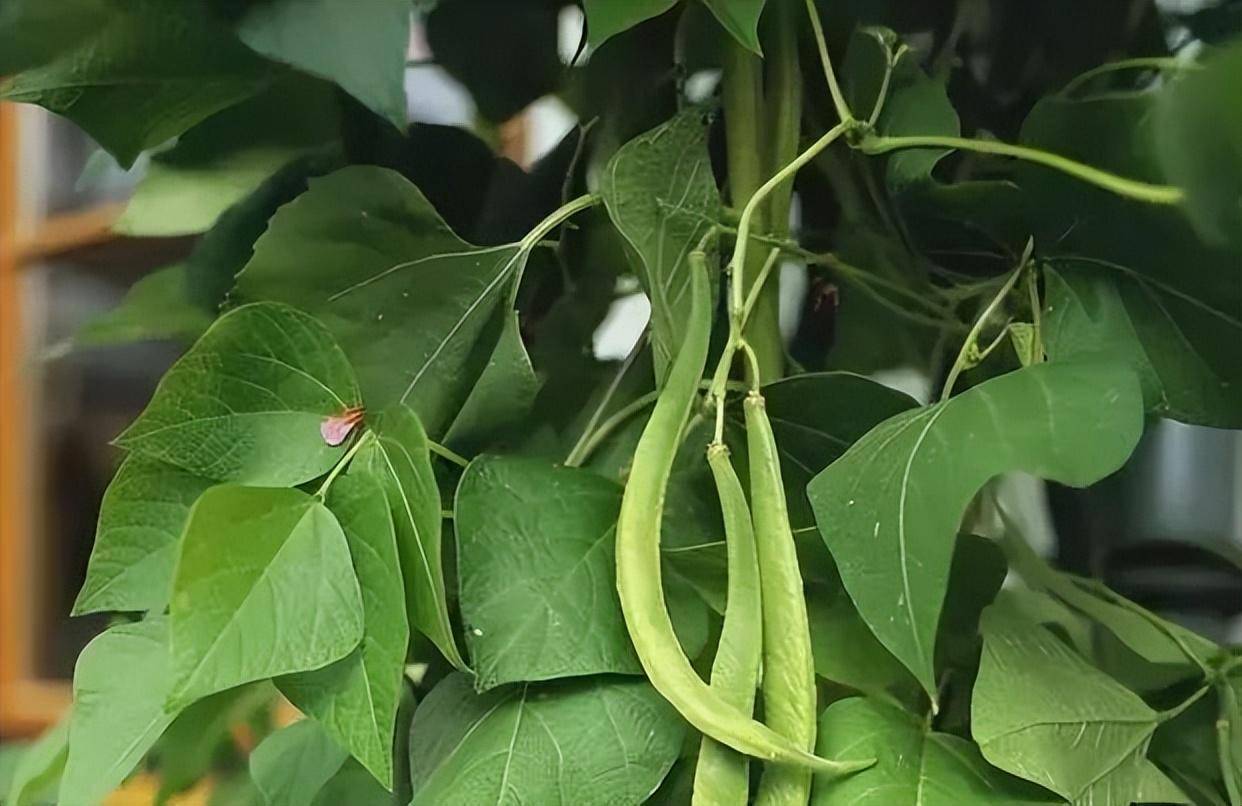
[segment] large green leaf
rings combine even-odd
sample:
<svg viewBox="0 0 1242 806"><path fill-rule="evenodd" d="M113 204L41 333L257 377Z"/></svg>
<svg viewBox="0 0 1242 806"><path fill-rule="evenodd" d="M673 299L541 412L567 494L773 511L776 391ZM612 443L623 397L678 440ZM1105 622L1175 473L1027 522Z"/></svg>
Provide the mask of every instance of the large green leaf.
<svg viewBox="0 0 1242 806"><path fill-rule="evenodd" d="M758 32L758 25L766 0L703 0L723 27L741 44L757 54L761 53Z"/></svg>
<svg viewBox="0 0 1242 806"><path fill-rule="evenodd" d="M807 608L815 670L817 675L832 682L869 694L888 694L893 687L917 690L917 685L906 669L877 639L861 618L845 590L841 586L810 585L807 589Z"/></svg>
<svg viewBox="0 0 1242 806"><path fill-rule="evenodd" d="M226 209L243 200L279 169L297 157L332 143L340 133L339 104L330 84L295 75L278 82L251 100L217 113L181 136L174 147L155 155L114 229L126 235L151 237L196 234L208 230Z"/></svg>
<svg viewBox="0 0 1242 806"><path fill-rule="evenodd" d="M60 789L59 802L66 804L89 804L99 802L122 783L181 710L165 703L173 682L168 646L169 620L161 617L114 627L93 640L80 654L74 674L74 703L69 732L69 753Z"/></svg>
<svg viewBox="0 0 1242 806"><path fill-rule="evenodd" d="M1160 716L1138 697L1089 664L1045 628L1022 617L1002 605L993 605L983 613L984 650L972 699L972 734L989 763L1046 787L1072 801L1099 806L1129 806L1147 777L1145 753Z"/></svg>
<svg viewBox="0 0 1242 806"><path fill-rule="evenodd" d="M417 709L411 728L411 770L414 792L413 806L476 806L481 803L569 806L638 806L656 789L678 755L686 728L671 707L643 680L599 677L550 685L515 685L476 695L467 676L455 673L439 683Z"/></svg>
<svg viewBox="0 0 1242 806"><path fill-rule="evenodd" d="M923 721L906 712L887 704L863 698L849 698L832 703L821 716L816 750L820 756L846 761L876 759L876 765L856 774L830 781L817 781L811 806L888 806L892 804L916 804L920 806L982 806L986 804L1042 804L1062 802L1051 793L990 766L974 744L957 736L930 730Z"/></svg>
<svg viewBox="0 0 1242 806"><path fill-rule="evenodd" d="M1219 684L1221 710L1219 723L1223 723L1224 727L1218 734L1218 741L1228 742L1229 752L1221 755L1222 774L1231 785L1234 791L1242 791L1242 675L1235 666L1233 675L1224 678Z"/></svg>
<svg viewBox="0 0 1242 806"><path fill-rule="evenodd" d="M639 275L651 303L651 327L657 379L661 382L684 338L689 319L691 273L686 261L719 216L720 201L707 149L707 117L703 109L689 108L666 123L628 142L611 158L600 179L600 192L613 222L640 259Z"/></svg>
<svg viewBox="0 0 1242 806"><path fill-rule="evenodd" d="M174 685L169 701L184 704L235 686L284 674L320 668L349 654L363 637L363 607L345 536L332 513L315 498L297 490L220 485L205 492L191 510L175 572L171 605L171 648Z"/></svg>
<svg viewBox="0 0 1242 806"><path fill-rule="evenodd" d="M504 323L493 353L445 435L444 442L454 450L470 456L496 440L507 435L529 415L541 385L523 342L517 312L504 310Z"/></svg>
<svg viewBox="0 0 1242 806"><path fill-rule="evenodd" d="M382 482L395 528L409 625L429 637L456 668L466 667L458 651L449 618L442 560L442 531L440 494L432 468L427 436L417 416L406 406L396 405L369 419L368 424L375 436L374 442L362 449L354 461L354 466L368 471Z"/></svg>
<svg viewBox="0 0 1242 806"><path fill-rule="evenodd" d="M319 792L342 767L347 758L346 752L337 746L322 726L309 718L296 722L270 735L254 749L249 761L251 775L267 806L311 806Z"/></svg>
<svg viewBox="0 0 1242 806"><path fill-rule="evenodd" d="M414 407L430 433L441 434L458 410L492 352L497 334L491 326L504 289L523 265L527 255L514 244L491 248L472 247L451 231L416 187L391 170L359 165L310 182L310 189L277 213L238 280L238 295L247 300L270 299L289 303L315 315L336 336L357 371L368 406L374 409L399 401Z"/></svg>
<svg viewBox="0 0 1242 806"><path fill-rule="evenodd" d="M179 541L193 504L212 482L162 462L132 454L123 463L107 489L101 502L98 526L85 581L74 604L73 615L105 611L162 611L168 603Z"/></svg>
<svg viewBox="0 0 1242 806"><path fill-rule="evenodd" d="M236 752L233 730L242 723L268 713L272 705L273 690L268 684L254 684L225 691L199 701L181 711L165 731L151 753L153 764L159 771L159 792L156 799L157 804L164 804L170 797L193 787L220 765L222 760L231 759Z"/></svg>
<svg viewBox="0 0 1242 806"><path fill-rule="evenodd" d="M455 527L462 613L478 688L483 691L504 683L603 673L640 674L641 667L631 645L615 590L615 529L622 489L614 482L587 470L553 465L543 460L485 455L473 461L461 479L456 500ZM675 574L668 575L669 603L687 654L694 658L702 648L704 636L691 626L705 608Z"/></svg>
<svg viewBox="0 0 1242 806"><path fill-rule="evenodd" d="M68 755L69 726L72 712L70 712L35 741L15 751L19 754L7 786L0 786L0 791L7 793L2 802L8 806L41 806L55 801Z"/></svg>
<svg viewBox="0 0 1242 806"><path fill-rule="evenodd" d="M336 742L354 756L385 786L392 789L394 728L401 691L403 671L409 639L404 590L395 531L382 484L370 473L354 471L334 481L327 503L329 510L336 516L346 537L362 596L364 622L362 644L343 659L324 668L280 678L276 683L291 702L321 723Z"/></svg>
<svg viewBox="0 0 1242 806"><path fill-rule="evenodd" d="M609 38L653 17L659 16L676 5L677 0L584 0L590 45L597 47Z"/></svg>
<svg viewBox="0 0 1242 806"><path fill-rule="evenodd" d="M127 168L142 151L168 141L214 113L256 94L270 78L271 67L244 47L214 15L205 0L188 0L172 4L162 0L130 0L109 4L106 17L94 24L91 32L51 61L17 75L0 86L0 99L38 104L77 123ZM59 13L54 24L63 24Z"/></svg>
<svg viewBox="0 0 1242 806"><path fill-rule="evenodd" d="M283 305L267 303L240 307L220 318L164 376L145 412L115 441L119 446L207 478L273 486L301 484L324 473L340 459L346 448L327 445L320 431L322 420L359 404L359 393L349 363L323 326L312 317Z"/></svg>
<svg viewBox="0 0 1242 806"><path fill-rule="evenodd" d="M67 0L54 4L39 0L6 0L0 11L0 75L10 75L47 62L81 42L105 23L109 8L107 0Z"/></svg>
<svg viewBox="0 0 1242 806"><path fill-rule="evenodd" d="M1141 395L1135 375L1123 366L1101 363L1036 365L986 382L948 401L897 415L879 425L809 484L808 493L822 535L837 564L842 579L864 620L884 645L913 672L928 693L935 697L934 640L947 583L955 536L968 503L986 481L1001 473L1020 470L1075 486L1087 485L1118 469L1129 455L1143 430Z"/></svg>
<svg viewBox="0 0 1242 806"><path fill-rule="evenodd" d="M197 339L212 323L214 311L197 304L189 298L188 269L185 264L175 264L147 275L134 284L117 307L89 321L74 334L74 345L80 347L93 347L152 340L173 340L187 342Z"/></svg>
<svg viewBox="0 0 1242 806"><path fill-rule="evenodd" d="M403 130L406 126L407 114L404 84L406 55L409 46L411 9L409 0L370 0L366 2L341 4L338 0L267 0L250 4L236 24L239 38L253 50L276 61L283 62L336 83L375 112Z"/></svg>

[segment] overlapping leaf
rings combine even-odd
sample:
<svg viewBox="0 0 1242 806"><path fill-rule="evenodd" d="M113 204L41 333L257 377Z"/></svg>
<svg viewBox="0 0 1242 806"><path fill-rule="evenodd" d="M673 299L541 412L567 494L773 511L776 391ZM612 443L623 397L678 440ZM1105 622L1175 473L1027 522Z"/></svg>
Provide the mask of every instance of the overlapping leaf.
<svg viewBox="0 0 1242 806"><path fill-rule="evenodd" d="M0 791L7 791L4 803L8 806L37 806L55 800L68 755L70 712L64 715L59 722L46 730L37 740L16 750L19 754L6 788L0 787Z"/></svg>
<svg viewBox="0 0 1242 806"><path fill-rule="evenodd" d="M189 342L198 338L211 324L214 312L191 302L188 285L188 270L186 264L175 264L147 275L134 284L117 307L89 321L74 334L74 345L80 347L91 347L154 340L171 340Z"/></svg>
<svg viewBox="0 0 1242 806"><path fill-rule="evenodd" d="M409 636L400 563L394 527L382 484L369 473L354 471L334 481L327 503L329 510L337 517L348 543L362 596L363 634L360 646L343 659L324 668L279 678L279 689L300 709L317 719L340 746L350 752L382 785L392 788L394 730Z"/></svg>
<svg viewBox="0 0 1242 806"><path fill-rule="evenodd" d="M723 27L741 44L757 54L761 52L758 34L758 24L767 0L703 0Z"/></svg>
<svg viewBox="0 0 1242 806"><path fill-rule="evenodd" d="M928 693L935 696L934 642L959 522L971 498L988 479L1003 472L1022 470L1071 485L1084 486L1116 470L1128 457L1142 432L1142 405L1137 380L1126 367L1104 363L1064 364L1034 366L994 379L948 401L895 416L880 424L809 484L808 493L822 535L837 564L842 579L864 620L884 645L913 672Z"/></svg>
<svg viewBox="0 0 1242 806"><path fill-rule="evenodd" d="M622 491L616 483L586 470L556 466L537 459L485 456L474 461L463 476L457 495L455 524L462 613L478 688L483 691L504 683L603 673L641 674L641 667L631 645L615 590L615 529ZM706 607L679 576L671 572L666 580L670 607L686 652L693 658L702 649L706 634L695 623L705 620Z"/></svg>
<svg viewBox="0 0 1242 806"><path fill-rule="evenodd" d="M277 213L238 280L237 295L246 300L277 300L302 308L323 322L338 340L356 370L368 407L376 410L397 401L411 405L432 435L446 430L493 351L497 334L492 323L504 289L523 265L527 255L515 244L491 248L472 247L451 231L417 188L393 171L358 165L310 182L310 189Z"/></svg>
<svg viewBox="0 0 1242 806"><path fill-rule="evenodd" d="M374 441L359 451L353 466L368 472L380 481L387 499L396 535L409 625L430 638L455 668L464 669L465 665L458 651L449 618L442 562L442 532L440 495L432 468L427 437L417 416L407 406L397 405L368 419L368 426L375 435Z"/></svg>
<svg viewBox="0 0 1242 806"><path fill-rule="evenodd" d="M190 0L173 4L158 0L130 0L111 4L70 49L58 51L54 59L11 78L0 87L0 99L35 103L76 122L125 166L130 166L141 151L163 144L209 116L259 92L270 78L271 66L245 48L203 0ZM59 13L54 25L66 24Z"/></svg>
<svg viewBox="0 0 1242 806"><path fill-rule="evenodd" d="M191 506L213 482L160 461L134 454L126 459L111 482L100 505L100 516L86 578L72 611L76 615L104 611L162 611L168 603L180 536L188 519Z"/></svg>
<svg viewBox="0 0 1242 806"><path fill-rule="evenodd" d="M322 420L359 404L359 393L349 363L323 326L310 316L283 305L267 303L240 307L221 317L165 375L144 413L115 440L121 446L139 454L168 463L205 478L257 484L288 485L301 484L328 471L342 455L345 448L326 445L319 431Z"/></svg>
<svg viewBox="0 0 1242 806"><path fill-rule="evenodd" d="M1160 716L1135 695L1089 664L1042 626L1030 622L1005 607L994 605L983 614L984 651L972 699L972 734L989 763L1046 787L1072 801L1110 806L1129 806L1150 777L1145 753Z"/></svg>
<svg viewBox="0 0 1242 806"><path fill-rule="evenodd" d="M116 626L94 639L81 653L74 673L74 704L69 731L69 752L59 793L59 802L67 804L97 803L121 784L181 710L165 702L174 682L169 653L169 622L164 616L140 622Z"/></svg>
<svg viewBox="0 0 1242 806"><path fill-rule="evenodd" d="M296 158L332 144L339 135L339 103L330 84L296 75L284 78L254 98L217 113L181 136L174 147L154 155L115 229L126 235L152 237L195 234L208 230L226 210L245 199L278 170Z"/></svg>
<svg viewBox="0 0 1242 806"><path fill-rule="evenodd" d="M306 719L294 723L268 736L252 753L249 760L251 776L268 806L310 806L320 791L345 763L348 754L335 744L324 728L313 720Z"/></svg>
<svg viewBox="0 0 1242 806"><path fill-rule="evenodd" d="M107 0L69 0L53 5L40 0L8 0L0 10L0 75L9 75L50 61L63 52L79 44L104 23L109 9Z"/></svg>
<svg viewBox="0 0 1242 806"><path fill-rule="evenodd" d="M664 124L628 142L610 160L601 177L600 191L613 222L639 257L638 272L651 303L652 341L658 383L662 380L684 338L689 319L691 273L687 261L719 215L720 201L707 149L707 121L703 110L690 108Z"/></svg>
<svg viewBox="0 0 1242 806"><path fill-rule="evenodd" d="M516 312L506 311L502 330L492 355L445 435L444 441L453 450L469 455L476 453L496 439L506 436L529 415L541 385L524 345Z"/></svg>
<svg viewBox="0 0 1242 806"><path fill-rule="evenodd" d="M597 47L609 38L646 20L664 13L676 4L676 0L585 0L585 9L590 43Z"/></svg>
<svg viewBox="0 0 1242 806"><path fill-rule="evenodd" d="M171 617L172 688L168 700L182 705L240 684L290 673L321 668L350 654L363 637L363 606L345 535L333 514L315 498L297 490L223 485L207 490L194 506L184 533L173 582Z"/></svg>
<svg viewBox="0 0 1242 806"><path fill-rule="evenodd" d="M971 806L989 804L1046 804L1063 802L1052 793L990 766L973 743L954 735L933 731L911 714L884 703L862 698L852 698L835 701L821 716L816 750L820 756L846 761L876 760L876 765L856 774L831 781L817 781L811 806L887 806L891 804L916 804L920 806Z"/></svg>
<svg viewBox="0 0 1242 806"><path fill-rule="evenodd" d="M411 728L411 773L414 791L412 806L475 806L480 803L535 804L550 806L638 806L654 791L678 756L686 728L673 710L644 680L596 677L554 686L514 685L476 695L466 675L453 673L439 684L418 707Z"/></svg>

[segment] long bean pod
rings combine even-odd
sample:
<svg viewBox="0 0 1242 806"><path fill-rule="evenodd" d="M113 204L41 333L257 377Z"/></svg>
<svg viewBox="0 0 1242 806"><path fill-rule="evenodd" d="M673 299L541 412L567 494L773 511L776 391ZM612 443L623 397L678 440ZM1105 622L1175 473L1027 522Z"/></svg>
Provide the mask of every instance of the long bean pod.
<svg viewBox="0 0 1242 806"><path fill-rule="evenodd" d="M750 510L744 491L731 462L728 448L719 442L708 447L707 458L715 483L721 507L726 537L728 582L725 616L711 672L711 689L746 716L752 714L757 690L762 648L762 623L759 573ZM746 806L749 796L749 761L747 757L705 735L701 743L694 781L692 806Z"/></svg>
<svg viewBox="0 0 1242 806"><path fill-rule="evenodd" d="M752 513L760 576L763 608L763 674L762 687L765 724L808 752L815 746L817 696L804 591L787 510L776 442L761 394L751 391L744 403L750 470ZM811 771L786 767L775 767L764 770L756 802L757 806L805 806L810 798Z"/></svg>
<svg viewBox="0 0 1242 806"><path fill-rule="evenodd" d="M692 274L692 309L689 329L637 446L619 514L616 541L617 588L628 631L642 666L653 686L695 729L740 752L772 762L801 766L832 775L855 771L869 765L821 759L725 702L697 674L677 642L662 589L659 538L667 484L682 430L693 404L706 361L710 332L710 296L703 253L692 253L690 263Z"/></svg>

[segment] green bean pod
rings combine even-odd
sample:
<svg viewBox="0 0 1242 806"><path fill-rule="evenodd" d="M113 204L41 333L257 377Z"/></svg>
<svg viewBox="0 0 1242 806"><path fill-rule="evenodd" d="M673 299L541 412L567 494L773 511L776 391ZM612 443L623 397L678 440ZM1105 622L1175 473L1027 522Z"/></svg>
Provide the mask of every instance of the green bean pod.
<svg viewBox="0 0 1242 806"><path fill-rule="evenodd" d="M616 533L617 588L628 632L645 672L653 686L698 731L742 753L776 763L796 765L828 774L842 774L869 766L821 759L723 701L698 675L680 647L669 618L661 580L660 533L667 484L683 427L693 404L706 361L710 332L710 295L703 253L692 253L690 264L692 275L692 302L689 329L637 446L622 501Z"/></svg>
<svg viewBox="0 0 1242 806"><path fill-rule="evenodd" d="M762 648L762 616L759 575L750 510L744 491L731 462L728 448L722 444L713 444L708 448L707 455L720 502L726 535L728 584L725 616L718 646L711 670L711 689L746 716L752 714L757 690ZM704 735L697 763L693 789L692 806L746 806L749 796L749 761L747 757Z"/></svg>
<svg viewBox="0 0 1242 806"><path fill-rule="evenodd" d="M762 395L751 391L744 403L750 470L752 512L759 567L763 608L763 674L762 687L765 723L800 748L808 751L814 749L817 725L817 695L804 590L787 510L777 447ZM811 775L809 770L777 767L764 770L756 800L757 806L804 806L810 801Z"/></svg>

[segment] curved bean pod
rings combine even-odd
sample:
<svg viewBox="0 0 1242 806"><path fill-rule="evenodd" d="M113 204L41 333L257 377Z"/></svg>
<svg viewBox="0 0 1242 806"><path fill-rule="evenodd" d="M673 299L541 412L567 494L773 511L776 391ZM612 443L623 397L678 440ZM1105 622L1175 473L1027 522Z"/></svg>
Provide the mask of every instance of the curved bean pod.
<svg viewBox="0 0 1242 806"><path fill-rule="evenodd" d="M723 701L697 674L679 645L668 614L661 581L660 530L666 490L681 431L690 412L705 365L710 333L710 295L703 253L691 254L692 288L692 314L689 330L638 444L621 504L616 537L617 588L627 628L641 664L653 686L696 729L737 751L772 762L795 765L830 774L841 774L870 766L821 759Z"/></svg>

